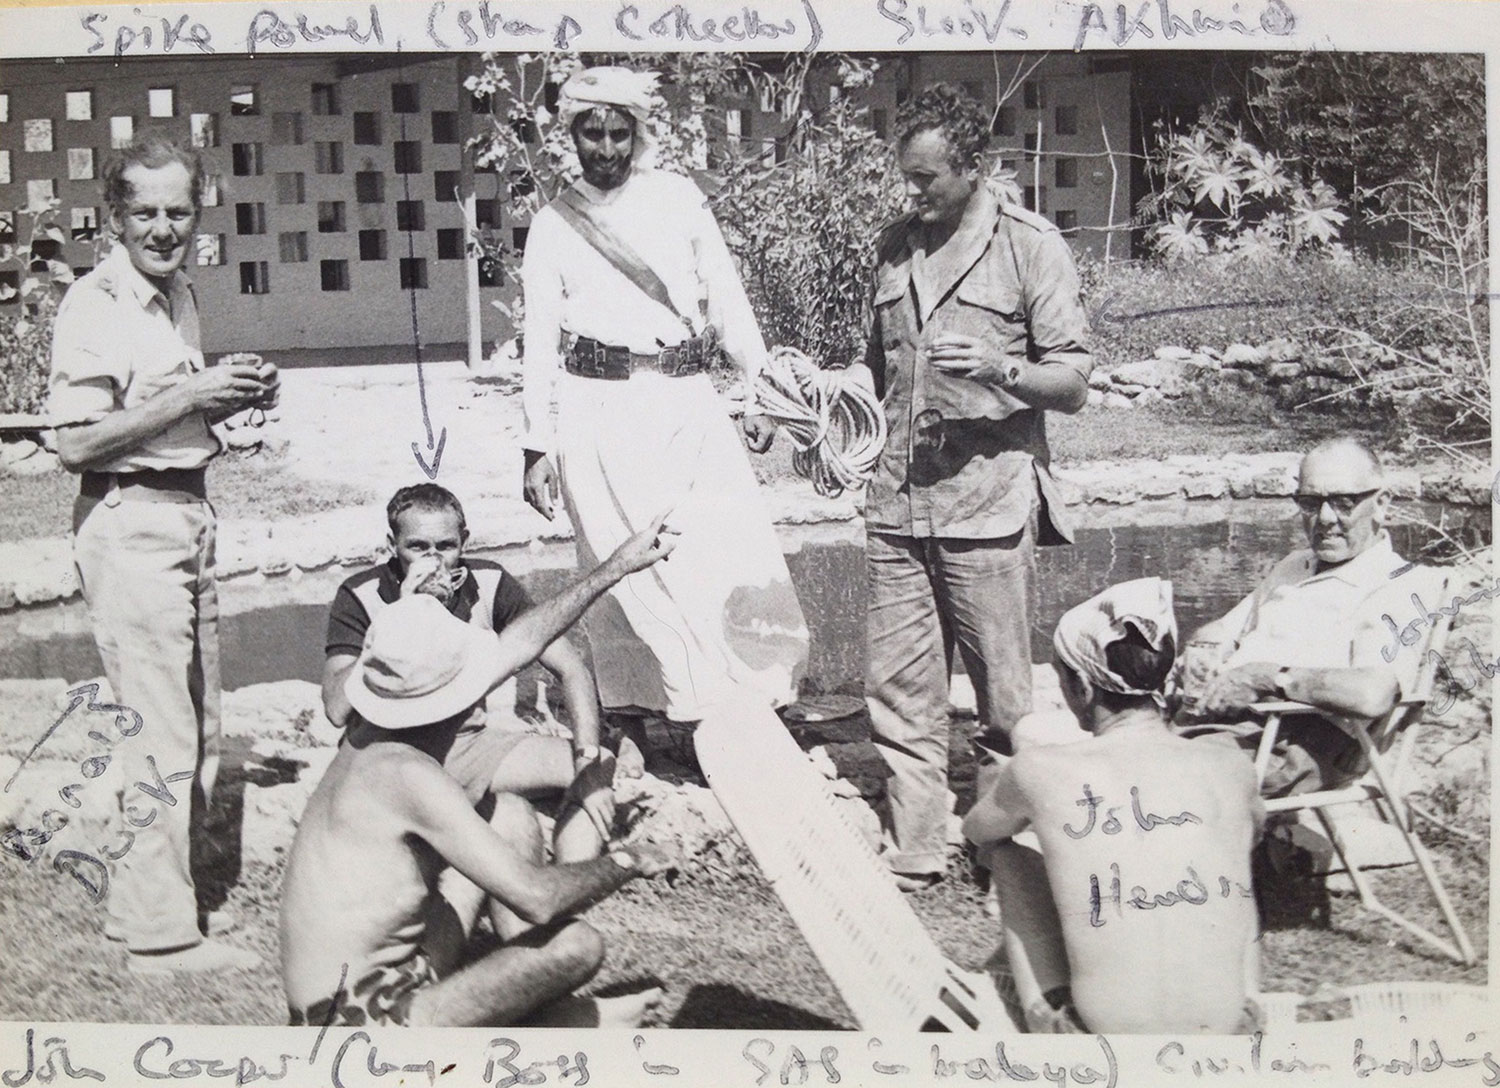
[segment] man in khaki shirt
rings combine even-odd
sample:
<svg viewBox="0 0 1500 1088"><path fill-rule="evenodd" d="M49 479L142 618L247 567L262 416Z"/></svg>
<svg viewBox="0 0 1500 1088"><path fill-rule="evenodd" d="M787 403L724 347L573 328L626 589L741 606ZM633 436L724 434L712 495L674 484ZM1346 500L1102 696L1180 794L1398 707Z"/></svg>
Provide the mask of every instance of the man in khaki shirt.
<svg viewBox="0 0 1500 1088"><path fill-rule="evenodd" d="M916 96L897 118L899 162L915 211L889 226L879 240L873 326L867 356L886 414L890 436L868 491L865 514L870 593L866 687L875 741L890 768L887 861L904 889L915 889L939 879L945 867L949 668L955 643L977 694L980 793L986 792L1015 722L1031 709L1030 605L1035 545L1065 543L1072 539L1049 475L1045 412L1076 412L1085 402L1091 365L1077 276L1067 245L1050 222L1022 208L997 202L984 184L983 152L989 136L987 112L955 86L939 83Z"/></svg>
<svg viewBox="0 0 1500 1088"><path fill-rule="evenodd" d="M137 711L145 724L113 753L123 766L122 825L108 890L107 937L127 945L132 969L212 971L257 964L254 953L204 938L189 858L190 830L200 821L218 769L219 716L218 611L214 571L215 516L205 492L205 467L223 448L209 425L242 409L273 404L279 383L274 366L254 360L206 368L199 344L198 316L191 285L181 270L192 250L205 173L199 156L154 133L145 133L115 155L104 170L104 193L118 245L96 269L72 285L59 308L55 327L49 405L62 465L82 476L73 518L75 558L98 649L117 702Z"/></svg>

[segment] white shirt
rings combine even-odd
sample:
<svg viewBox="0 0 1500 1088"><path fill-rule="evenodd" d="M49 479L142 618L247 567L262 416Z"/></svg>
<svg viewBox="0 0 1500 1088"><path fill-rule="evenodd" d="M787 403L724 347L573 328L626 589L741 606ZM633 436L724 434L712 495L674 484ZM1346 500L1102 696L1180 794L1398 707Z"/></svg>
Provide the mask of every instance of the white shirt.
<svg viewBox="0 0 1500 1088"><path fill-rule="evenodd" d="M1393 635L1382 617L1390 614L1399 626L1412 616L1411 593L1417 593L1428 600L1437 600L1433 588L1437 576L1429 568L1416 568L1393 579L1390 574L1408 566L1393 549L1388 533L1382 531L1371 545L1349 561L1317 572L1314 552L1302 549L1280 560L1259 586L1212 627L1214 635L1234 645L1221 667L1226 670L1250 662L1265 662L1280 666L1322 668L1377 667L1393 671L1404 690L1409 690L1422 656L1409 648L1387 662L1381 650L1392 645Z"/></svg>
<svg viewBox="0 0 1500 1088"><path fill-rule="evenodd" d="M656 353L714 326L727 355L743 370L748 385L760 372L765 356L764 341L723 237L701 191L690 179L662 171L636 168L620 187L605 192L581 180L573 186L589 203L593 219L633 251L661 278L677 311L691 321L691 331L680 317L644 294L548 206L537 213L528 235L522 267L525 312L522 402L526 429L524 448L549 451L554 447L551 410L565 336L587 337L642 354Z"/></svg>
<svg viewBox="0 0 1500 1088"><path fill-rule="evenodd" d="M54 327L48 413L54 426L95 422L110 413L141 404L204 369L197 311L189 280L180 270L174 273L166 295L136 270L125 247L117 245L98 267L74 283L63 298ZM207 464L223 448L202 414L193 412L98 467L103 472L128 472L143 469L198 468Z"/></svg>

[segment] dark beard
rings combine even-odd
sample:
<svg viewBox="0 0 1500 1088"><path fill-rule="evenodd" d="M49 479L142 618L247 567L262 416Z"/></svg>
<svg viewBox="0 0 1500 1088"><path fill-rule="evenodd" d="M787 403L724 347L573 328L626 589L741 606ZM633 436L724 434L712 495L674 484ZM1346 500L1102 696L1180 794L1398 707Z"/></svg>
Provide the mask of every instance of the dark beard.
<svg viewBox="0 0 1500 1088"><path fill-rule="evenodd" d="M606 160L596 156L580 157L580 163L584 180L599 189L607 191L618 187L623 184L630 174L631 162L630 158L611 159Z"/></svg>

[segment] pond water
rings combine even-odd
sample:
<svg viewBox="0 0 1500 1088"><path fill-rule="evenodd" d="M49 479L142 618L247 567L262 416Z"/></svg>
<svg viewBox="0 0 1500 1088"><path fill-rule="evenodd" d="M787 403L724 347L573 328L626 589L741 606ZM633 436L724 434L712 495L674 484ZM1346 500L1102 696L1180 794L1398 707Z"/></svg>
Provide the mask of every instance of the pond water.
<svg viewBox="0 0 1500 1088"><path fill-rule="evenodd" d="M1244 502L1226 506L1229 516L1219 520L1080 529L1073 547L1041 549L1038 554L1038 601L1032 634L1032 660L1050 660L1050 635L1061 612L1112 583L1156 574L1173 580L1178 623L1185 633L1230 609L1282 555L1305 542L1298 518L1288 515L1289 503ZM863 666L863 627L866 596L862 547L856 530L830 540L827 532L811 530L787 558L812 634L812 653L805 687L808 692L858 693ZM220 624L223 682L226 689L288 678L320 680L327 605L281 603L225 615ZM72 680L99 675L103 671L85 625L75 621L66 630L27 635L25 626L0 630L0 678L60 677ZM555 545L529 555L515 568L522 582L538 597L558 588L571 574L572 545ZM1473 541L1490 538L1489 510L1447 514L1450 530ZM1435 542L1437 534L1421 526L1402 524L1392 528L1398 553L1413 557ZM1408 505L1408 517L1422 512Z"/></svg>

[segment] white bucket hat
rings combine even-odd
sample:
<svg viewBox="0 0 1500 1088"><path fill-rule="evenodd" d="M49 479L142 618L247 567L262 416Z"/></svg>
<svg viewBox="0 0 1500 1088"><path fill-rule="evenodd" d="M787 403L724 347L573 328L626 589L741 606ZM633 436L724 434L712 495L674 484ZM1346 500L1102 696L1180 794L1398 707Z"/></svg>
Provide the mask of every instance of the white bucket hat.
<svg viewBox="0 0 1500 1088"><path fill-rule="evenodd" d="M456 618L433 596L418 594L397 600L379 611L368 628L360 656L345 681L345 693L352 707L368 722L387 729L407 729L440 722L462 713L480 701L502 677L497 635Z"/></svg>

